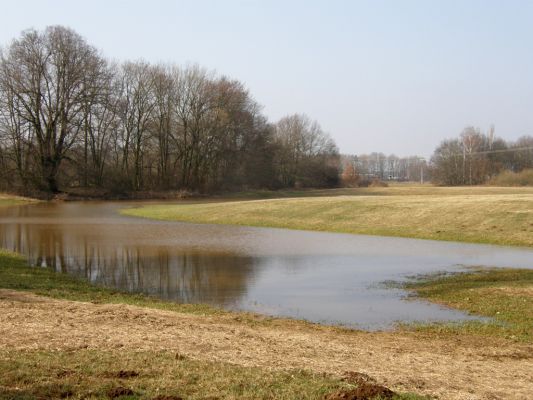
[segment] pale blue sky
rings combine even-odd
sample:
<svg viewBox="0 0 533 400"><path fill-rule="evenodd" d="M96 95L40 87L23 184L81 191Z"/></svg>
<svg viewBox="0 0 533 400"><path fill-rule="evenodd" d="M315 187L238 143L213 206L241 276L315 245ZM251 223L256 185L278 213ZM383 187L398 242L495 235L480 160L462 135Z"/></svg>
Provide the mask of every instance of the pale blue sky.
<svg viewBox="0 0 533 400"><path fill-rule="evenodd" d="M526 134L533 135L533 1L445 0L404 1L396 0L340 1L257 1L249 0L201 1L81 1L11 0L1 2L0 44L4 45L26 28L60 24L74 28L108 57L120 60L141 58L153 62L197 63L244 82L271 121L293 112L305 113L317 120L334 137L343 153L381 151L400 155L417 154L428 156L443 138L457 136L467 124L487 129L493 122L498 135L511 140Z"/></svg>

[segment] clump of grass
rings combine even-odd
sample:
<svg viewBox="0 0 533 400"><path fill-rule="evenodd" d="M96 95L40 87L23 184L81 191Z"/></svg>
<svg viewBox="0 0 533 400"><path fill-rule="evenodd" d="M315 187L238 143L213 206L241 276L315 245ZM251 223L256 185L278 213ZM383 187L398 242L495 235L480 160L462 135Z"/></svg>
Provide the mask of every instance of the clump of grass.
<svg viewBox="0 0 533 400"><path fill-rule="evenodd" d="M495 177L491 180L490 184L497 186L533 186L533 169L526 169L519 172L515 172L507 170L502 172Z"/></svg>
<svg viewBox="0 0 533 400"><path fill-rule="evenodd" d="M419 326L420 330L439 332L459 332L495 336L525 342L533 342L533 270L523 269L478 269L471 272L432 277L406 284L407 288L416 292L419 297L474 314L491 318L492 322L469 322L458 324L435 324Z"/></svg>

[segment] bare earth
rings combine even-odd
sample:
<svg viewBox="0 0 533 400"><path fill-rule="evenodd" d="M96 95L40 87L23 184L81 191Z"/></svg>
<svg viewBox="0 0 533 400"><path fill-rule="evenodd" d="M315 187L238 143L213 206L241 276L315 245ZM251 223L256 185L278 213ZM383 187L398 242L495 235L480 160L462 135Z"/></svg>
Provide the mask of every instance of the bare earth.
<svg viewBox="0 0 533 400"><path fill-rule="evenodd" d="M334 328L309 326L298 322L251 326L238 322L238 316L213 317L184 314L125 305L104 305L50 299L23 292L0 290L0 350L69 350L82 349L167 350L201 360L230 362L235 364L277 369L303 369L338 374L349 371L366 373L392 389L431 395L443 399L530 399L533 392L533 346L492 339L477 340L464 336L448 340L406 332L387 332L373 333L340 331Z"/></svg>

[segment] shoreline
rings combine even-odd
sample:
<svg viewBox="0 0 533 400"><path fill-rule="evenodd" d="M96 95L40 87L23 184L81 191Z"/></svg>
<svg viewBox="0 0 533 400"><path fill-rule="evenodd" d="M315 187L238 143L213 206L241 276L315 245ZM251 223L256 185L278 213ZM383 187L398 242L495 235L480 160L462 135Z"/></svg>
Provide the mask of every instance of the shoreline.
<svg viewBox="0 0 533 400"><path fill-rule="evenodd" d="M137 378L102 380L107 384L98 388L102 394L113 385L129 388L141 398L155 398L155 389L143 362L134 354L144 354L143 358L152 360L150 369L165 368L160 373L166 377L180 369L217 370L216 374L230 374L233 380L248 376L241 384L254 390L268 390L293 375L315 393L310 397L292 386L285 389L301 398L321 398L329 393L354 390L358 384L347 384L343 377L346 371L364 375L400 394L395 399L422 399L421 394L450 399L463 399L465 395L478 399L505 394L505 398L522 398L533 389L529 376L533 359L532 337L512 337L515 332L502 330L502 324L493 324L490 329L482 329L486 324L433 325L401 327L395 331L367 332L294 320L219 310L204 306L172 304L142 295L128 294L95 286L72 277L47 270L27 267L23 258L3 251L0 261L0 289L1 325L0 358L20 366L14 369L24 375L37 373L31 365L56 364L51 373L61 375L64 368L72 369L73 393L86 393L85 382L91 382L76 366L80 361L107 374L112 364L117 371L131 368L140 374ZM460 277L433 278L412 283L423 297L436 301L435 288L444 286L451 296L446 301L461 304L465 290L472 299L481 299L485 285L477 298L472 296L471 286L454 286L461 282L479 283L481 278L497 287L524 287L521 292L508 289L491 294L497 296L520 295L529 302L529 287L533 288L533 271L507 270L502 276L498 270L474 272ZM201 372L192 382L176 386L169 377L165 385L186 398L203 398L216 389L206 384ZM274 379L255 388L248 379L257 379L254 371ZM104 368L87 359L93 353L109 360ZM222 398L239 398L228 394L235 388L219 388L225 394ZM30 378L27 390L40 390ZM525 325L516 332L531 330L530 325ZM518 310L522 318L527 318L527 311ZM506 318L508 314L496 314L498 318ZM0 387L10 383L0 380ZM503 302L500 307L514 306Z"/></svg>

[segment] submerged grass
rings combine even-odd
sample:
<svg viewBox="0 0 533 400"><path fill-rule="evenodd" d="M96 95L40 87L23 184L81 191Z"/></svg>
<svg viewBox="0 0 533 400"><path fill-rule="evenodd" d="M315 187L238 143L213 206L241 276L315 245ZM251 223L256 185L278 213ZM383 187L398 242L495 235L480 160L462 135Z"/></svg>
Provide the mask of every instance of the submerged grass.
<svg viewBox="0 0 533 400"><path fill-rule="evenodd" d="M533 342L533 270L523 269L478 269L468 272L442 276L430 276L415 282L407 284L406 288L415 292L419 297L473 314L491 318L492 322L468 322L456 324L434 324L418 326L416 329L427 332L446 333L462 333L493 336L526 342Z"/></svg>
<svg viewBox="0 0 533 400"><path fill-rule="evenodd" d="M153 205L122 210L126 215L164 220L171 220L200 223L228 224L324 231L468 242L523 246L533 246L533 188L499 188L489 187L467 188L449 188L418 186L409 187L398 186L389 188L341 189L337 191L306 191L308 197L280 198L267 200L227 201L191 204Z"/></svg>

